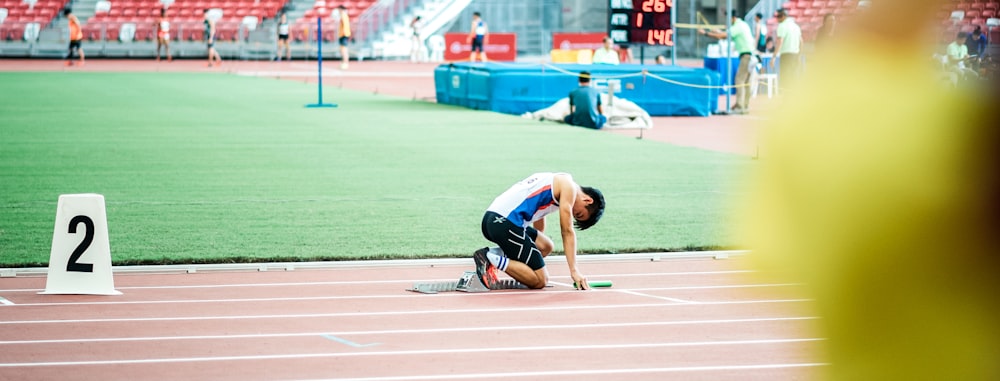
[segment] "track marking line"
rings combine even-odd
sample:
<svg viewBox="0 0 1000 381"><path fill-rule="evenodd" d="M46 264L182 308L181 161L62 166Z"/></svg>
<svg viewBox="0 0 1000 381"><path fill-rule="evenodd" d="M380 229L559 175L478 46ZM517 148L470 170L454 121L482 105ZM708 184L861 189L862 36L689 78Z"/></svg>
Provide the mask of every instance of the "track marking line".
<svg viewBox="0 0 1000 381"><path fill-rule="evenodd" d="M552 352L577 351L582 350L587 351L625 349L639 349L681 347L756 345L803 343L822 341L822 338L795 338L793 339L776 339L721 341L686 342L664 343L643 343L596 345L528 346L484 348L458 348L418 350L366 352L322 353L288 354L240 356L195 357L121 360L71 361L36 362L26 363L0 363L0 368L19 367L31 367L138 364L192 362L232 361L249 360L276 360L316 358L398 356L427 355L440 354L463 354L505 352L547 351Z"/></svg>
<svg viewBox="0 0 1000 381"><path fill-rule="evenodd" d="M235 284L195 285L151 286L117 286L116 289L121 290L166 289L189 289L212 288L243 287L274 287L328 285L354 285L410 283L444 281L453 281L458 278L448 279L417 279L395 280L375 280L341 281L303 282L273 283L239 283ZM594 278L605 278L665 276L710 275L735 274L754 272L749 270L730 270L726 271L682 272L644 273L600 274L590 276ZM0 289L0 292L36 292L43 291L43 289ZM549 278L570 279L566 276L553 276Z"/></svg>
<svg viewBox="0 0 1000 381"><path fill-rule="evenodd" d="M552 371L522 372L494 373L452 374L405 376L323 379L299 380L303 381L394 381L427 380L468 379L489 378L508 378L521 377L542 378L550 376L569 376L578 375L582 376L651 373L696 372L746 370L766 370L800 368L828 366L828 363L785 363L783 364L730 365L683 367L649 368L599 369Z"/></svg>
<svg viewBox="0 0 1000 381"><path fill-rule="evenodd" d="M634 291L630 290L617 290L618 292L626 294L657 299L669 301L678 303L699 304L699 302L669 297L653 295Z"/></svg>
<svg viewBox="0 0 1000 381"><path fill-rule="evenodd" d="M326 339L330 340L353 347L358 348L363 348L367 347L376 346L380 344L380 343L361 344L329 334L321 334L320 336Z"/></svg>
<svg viewBox="0 0 1000 381"><path fill-rule="evenodd" d="M170 304L207 303L275 302L288 301L374 299L414 298L414 294L401 292L392 294L320 296L304 297L247 298L205 299L155 300L113 301L21 303L16 305L21 307L34 306L78 306L101 305ZM654 288L618 289L593 289L594 292L657 291L700 290L744 288L771 287L781 287L790 286L787 284L763 284L759 285L694 286L689 286ZM426 296L429 297L465 297L469 294L461 293L440 293ZM517 292L495 292L482 294L497 297L517 295L524 295ZM572 293L578 290L546 290L545 294L560 293ZM572 289L572 285L559 282L549 282L550 284L562 286ZM686 302L679 299L673 301ZM8 305L15 305L11 301ZM527 290L531 292L535 290Z"/></svg>
<svg viewBox="0 0 1000 381"><path fill-rule="evenodd" d="M3 297L0 297L0 304L10 306L16 305L16 304L7 299Z"/></svg>
<svg viewBox="0 0 1000 381"><path fill-rule="evenodd" d="M683 306L696 306L688 303L656 303L654 304L615 304L572 306L554 306L532 307L467 309L446 309L403 311L355 312L304 314L241 315L223 316L151 317L143 318L128 318L40 320L0 321L0 325L31 324L66 324L168 321L244 320L249 319L275 319L308 318L346 317L359 316L365 317L378 316L421 315L444 314L493 313L579 310L596 309L647 308L657 308ZM770 300L731 301L717 302L699 302L697 306L779 303L794 303L809 302L813 299L777 299Z"/></svg>
<svg viewBox="0 0 1000 381"><path fill-rule="evenodd" d="M138 337L59 339L39 340L0 341L0 345L39 344L80 343L122 342L149 341L188 340L258 339L264 338L310 337L320 335L354 336L367 335L421 334L494 331L549 330L591 329L608 328L647 327L684 325L744 324L749 323L805 321L819 319L819 317L786 317L698 320L692 320L649 322L603 323L579 324L542 325L488 326L437 328L352 331L280 333L264 334L242 334Z"/></svg>

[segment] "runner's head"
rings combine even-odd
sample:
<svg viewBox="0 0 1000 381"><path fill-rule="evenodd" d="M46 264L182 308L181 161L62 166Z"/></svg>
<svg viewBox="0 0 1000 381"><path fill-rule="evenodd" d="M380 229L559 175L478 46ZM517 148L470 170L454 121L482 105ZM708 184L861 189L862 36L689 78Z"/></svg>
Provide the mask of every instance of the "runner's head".
<svg viewBox="0 0 1000 381"><path fill-rule="evenodd" d="M581 187L582 194L583 208L579 213L574 209L574 217L576 218L575 225L579 230L585 230L594 225L599 221L603 214L605 207L605 201L603 195L600 190L590 187Z"/></svg>

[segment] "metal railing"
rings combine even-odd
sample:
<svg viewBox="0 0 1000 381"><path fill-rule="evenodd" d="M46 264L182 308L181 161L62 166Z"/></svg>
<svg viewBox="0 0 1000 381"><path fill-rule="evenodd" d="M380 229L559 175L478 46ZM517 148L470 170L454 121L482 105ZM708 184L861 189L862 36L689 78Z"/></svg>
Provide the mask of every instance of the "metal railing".
<svg viewBox="0 0 1000 381"><path fill-rule="evenodd" d="M394 22L420 2L420 0L379 0L362 13L355 25L354 37L357 43L367 45L374 41L385 28L389 27Z"/></svg>

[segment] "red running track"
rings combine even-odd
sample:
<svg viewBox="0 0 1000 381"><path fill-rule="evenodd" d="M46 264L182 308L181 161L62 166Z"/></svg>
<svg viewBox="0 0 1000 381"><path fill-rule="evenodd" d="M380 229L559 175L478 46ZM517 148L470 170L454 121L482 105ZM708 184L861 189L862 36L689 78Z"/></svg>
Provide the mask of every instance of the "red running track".
<svg viewBox="0 0 1000 381"><path fill-rule="evenodd" d="M254 272L201 272L190 274L116 274L115 283L122 296L38 295L45 282L44 277L0 278L0 343L0 380L100 379L105 380L404 380L509 378L559 380L777 380L814 379L824 363L812 305L796 285L761 284L752 277L744 258L722 260L700 259L654 261L586 262L579 265L590 280L613 280L614 288L579 292L564 285L569 280L563 262L550 265L554 286L544 290L515 290L473 294L451 292L429 295L403 291L417 281L456 280L469 266L412 266Z"/></svg>

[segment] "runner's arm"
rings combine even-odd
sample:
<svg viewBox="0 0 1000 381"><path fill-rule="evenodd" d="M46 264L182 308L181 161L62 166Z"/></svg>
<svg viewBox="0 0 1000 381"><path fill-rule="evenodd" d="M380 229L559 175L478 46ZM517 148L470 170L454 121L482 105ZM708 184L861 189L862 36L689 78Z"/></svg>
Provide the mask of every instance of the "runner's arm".
<svg viewBox="0 0 1000 381"><path fill-rule="evenodd" d="M565 174L560 174L555 176L553 183L553 192L559 191L558 197L560 220L560 226L565 256L570 272L571 277L576 284L582 289L587 289L588 285L585 278L578 270L576 264L576 235L573 226L573 206L575 202L577 190L575 184L570 176Z"/></svg>

